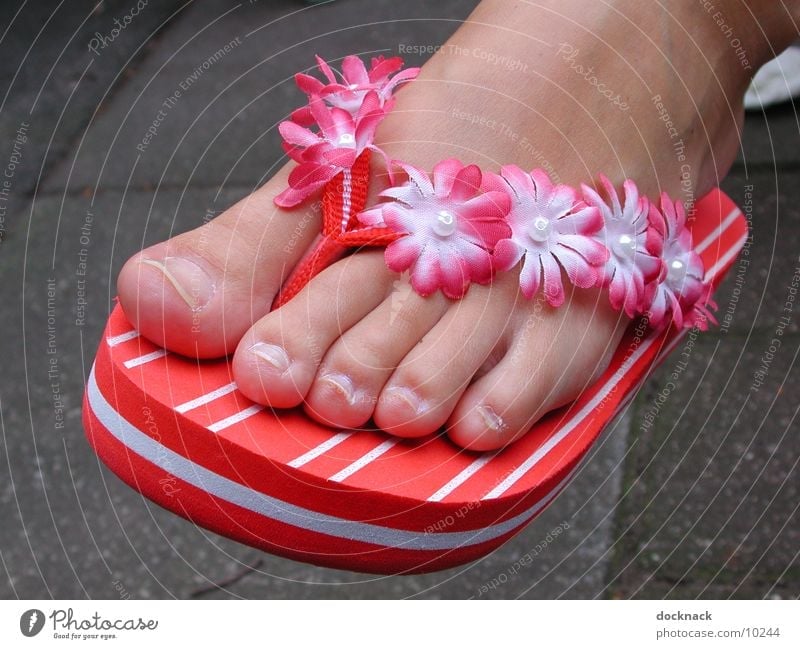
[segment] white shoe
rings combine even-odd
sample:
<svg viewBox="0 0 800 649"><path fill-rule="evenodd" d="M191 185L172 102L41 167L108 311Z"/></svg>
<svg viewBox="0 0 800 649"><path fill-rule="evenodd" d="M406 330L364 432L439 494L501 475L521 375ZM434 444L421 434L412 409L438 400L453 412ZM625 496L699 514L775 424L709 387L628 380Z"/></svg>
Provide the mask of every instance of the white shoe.
<svg viewBox="0 0 800 649"><path fill-rule="evenodd" d="M768 62L760 68L754 77L744 99L744 105L747 110L757 110L786 101L800 94L800 42L796 42L774 59Z"/></svg>

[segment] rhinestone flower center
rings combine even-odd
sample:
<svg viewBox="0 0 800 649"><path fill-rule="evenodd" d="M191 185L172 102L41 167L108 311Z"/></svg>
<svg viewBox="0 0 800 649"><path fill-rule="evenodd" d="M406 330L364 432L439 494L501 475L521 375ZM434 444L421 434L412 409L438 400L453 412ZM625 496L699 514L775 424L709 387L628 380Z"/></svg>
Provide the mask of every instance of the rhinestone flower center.
<svg viewBox="0 0 800 649"><path fill-rule="evenodd" d="M440 210L437 214L436 222L434 222L433 229L436 234L443 237L448 237L456 231L457 227L456 217L453 213L447 210Z"/></svg>
<svg viewBox="0 0 800 649"><path fill-rule="evenodd" d="M529 227L528 233L532 240L540 243L545 241L550 237L551 231L551 223L547 218L540 216L535 218Z"/></svg>

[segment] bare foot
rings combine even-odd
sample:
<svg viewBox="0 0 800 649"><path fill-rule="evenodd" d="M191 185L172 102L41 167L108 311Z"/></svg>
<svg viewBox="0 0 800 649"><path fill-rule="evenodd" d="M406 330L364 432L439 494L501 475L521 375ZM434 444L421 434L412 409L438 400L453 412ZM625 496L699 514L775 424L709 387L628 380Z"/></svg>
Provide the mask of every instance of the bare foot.
<svg viewBox="0 0 800 649"><path fill-rule="evenodd" d="M144 335L175 351L206 358L234 352L234 373L240 389L253 400L277 407L304 405L310 416L336 427L359 427L372 418L382 428L401 436L423 436L445 425L452 440L469 449L495 449L521 436L546 412L572 400L604 370L629 320L611 308L605 289L572 289L563 308L520 296L518 270L499 275L490 287L473 285L463 299L453 302L439 293L422 298L385 265L382 250L356 253L326 269L286 306L268 313L277 290L319 231L319 214L313 205L287 210L274 208L273 197L286 187L289 166L254 194L207 225L145 250L127 263L119 278L119 295L125 312ZM418 80L399 92L397 106L379 128L376 140L392 156L428 170L448 156L495 171L503 164L544 169L558 182L576 185L604 172L617 184L629 176L651 197L662 191L689 202L715 185L734 160L742 116L741 97L748 80L715 23L686 5L671 16L647 4L624 0L612 3L544 2L537 6L505 0L483 0L469 20L424 67ZM693 39L703 38L704 51L719 54L709 65L697 62L701 54L679 22L695 20Z"/></svg>

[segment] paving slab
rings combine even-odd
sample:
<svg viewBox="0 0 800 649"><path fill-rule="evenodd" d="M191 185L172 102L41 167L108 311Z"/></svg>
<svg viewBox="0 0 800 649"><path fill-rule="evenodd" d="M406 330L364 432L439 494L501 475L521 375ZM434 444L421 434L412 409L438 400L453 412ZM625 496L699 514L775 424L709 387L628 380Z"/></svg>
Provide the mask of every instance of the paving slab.
<svg viewBox="0 0 800 649"><path fill-rule="evenodd" d="M797 433L798 335L787 333L746 337L709 333L686 341L647 385L633 407L628 457L613 549L615 556L610 575L610 594L615 597L709 597L721 591L732 597L800 596L800 531L797 517L800 500L800 438Z"/></svg>
<svg viewBox="0 0 800 649"><path fill-rule="evenodd" d="M4 56L0 68L0 173L9 180L8 195L0 198L0 240L11 235L34 190L50 169L70 151L75 141L104 101L135 72L137 66L160 31L167 27L185 3L181 0L144 1L140 8L138 0L106 0L89 3L66 2L59 5L45 0L4 3L0 44Z"/></svg>
<svg viewBox="0 0 800 649"><path fill-rule="evenodd" d="M798 114L797 105L791 102L786 102L760 111L748 111L746 117L746 126L742 135L742 147L736 163L737 169L748 169L753 170L761 168L776 169L791 167L796 169L799 162L797 152L798 143L800 143L800 118Z"/></svg>
<svg viewBox="0 0 800 649"><path fill-rule="evenodd" d="M788 281L792 276L800 254L800 206L797 201L796 174L790 171L777 173L764 170L747 174L736 169L722 182L722 187L743 210L749 224L750 238L715 296L718 306L718 315L721 331L734 333L767 332L773 330L783 313ZM800 318L793 318L785 330L794 333L800 331Z"/></svg>

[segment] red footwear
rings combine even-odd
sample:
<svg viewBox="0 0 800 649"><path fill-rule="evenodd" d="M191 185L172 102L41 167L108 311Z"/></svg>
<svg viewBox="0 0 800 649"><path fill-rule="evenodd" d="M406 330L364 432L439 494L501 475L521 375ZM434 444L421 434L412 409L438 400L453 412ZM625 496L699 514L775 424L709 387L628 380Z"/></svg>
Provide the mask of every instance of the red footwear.
<svg viewBox="0 0 800 649"><path fill-rule="evenodd" d="M234 387L229 360L198 361L171 354L137 335L118 306L110 317L87 386L83 414L88 439L102 460L124 481L160 505L210 530L272 553L324 566L376 573L430 572L477 559L505 542L537 516L567 484L578 465L608 423L622 411L657 364L679 344L686 331L673 327L657 332L633 322L603 377L575 402L544 417L523 439L496 453L477 454L455 447L443 434L411 441L388 436L380 431L334 431L311 420L299 409L273 412L244 398ZM699 202L690 228L711 282L716 288L748 237L746 220L729 198L716 189Z"/></svg>

